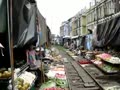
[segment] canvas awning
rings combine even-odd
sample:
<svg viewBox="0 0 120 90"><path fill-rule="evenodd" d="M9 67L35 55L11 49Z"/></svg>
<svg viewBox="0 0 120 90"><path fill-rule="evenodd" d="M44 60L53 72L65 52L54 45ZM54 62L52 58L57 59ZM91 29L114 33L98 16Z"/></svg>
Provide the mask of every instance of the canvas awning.
<svg viewBox="0 0 120 90"><path fill-rule="evenodd" d="M0 48L4 48L4 47L0 42Z"/></svg>
<svg viewBox="0 0 120 90"><path fill-rule="evenodd" d="M98 25L97 28L96 33L96 37L98 38L94 38L94 45L99 47L112 46L120 46L120 16L118 16L108 21Z"/></svg>
<svg viewBox="0 0 120 90"><path fill-rule="evenodd" d="M35 2L31 2L28 0L21 0L17 1L19 0L14 0L13 5L13 40L14 38L13 42L14 40L13 44L14 42L14 47L22 47L26 44L34 42L37 38L36 35L37 37L36 32L37 34L36 29L36 4Z"/></svg>
<svg viewBox="0 0 120 90"><path fill-rule="evenodd" d="M76 36L72 36L71 39L75 39L79 37L77 34Z"/></svg>
<svg viewBox="0 0 120 90"><path fill-rule="evenodd" d="M64 36L63 38L67 38L70 39L72 37L68 36Z"/></svg>

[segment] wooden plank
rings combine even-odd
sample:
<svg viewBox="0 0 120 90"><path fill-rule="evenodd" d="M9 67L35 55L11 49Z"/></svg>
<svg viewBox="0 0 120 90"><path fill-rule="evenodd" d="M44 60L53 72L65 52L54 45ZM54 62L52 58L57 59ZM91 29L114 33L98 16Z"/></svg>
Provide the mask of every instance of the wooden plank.
<svg viewBox="0 0 120 90"><path fill-rule="evenodd" d="M83 67L81 67L74 61L71 62L74 67L77 71L79 75L85 83L89 83L87 82L92 83L94 82L92 78L81 68Z"/></svg>

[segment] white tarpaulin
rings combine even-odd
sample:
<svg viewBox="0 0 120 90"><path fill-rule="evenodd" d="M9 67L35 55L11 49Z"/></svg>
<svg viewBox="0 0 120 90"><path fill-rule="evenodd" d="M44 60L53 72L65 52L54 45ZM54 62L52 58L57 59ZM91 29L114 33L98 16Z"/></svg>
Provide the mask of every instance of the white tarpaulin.
<svg viewBox="0 0 120 90"><path fill-rule="evenodd" d="M0 48L4 48L4 47L0 42Z"/></svg>

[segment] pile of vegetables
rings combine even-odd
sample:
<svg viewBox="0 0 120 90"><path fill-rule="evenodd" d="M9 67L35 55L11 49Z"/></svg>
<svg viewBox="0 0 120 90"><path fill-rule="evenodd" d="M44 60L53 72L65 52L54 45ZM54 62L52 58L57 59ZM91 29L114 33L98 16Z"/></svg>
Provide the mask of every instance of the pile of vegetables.
<svg viewBox="0 0 120 90"><path fill-rule="evenodd" d="M98 60L91 60L94 64L99 65L99 66L103 64L102 61Z"/></svg>
<svg viewBox="0 0 120 90"><path fill-rule="evenodd" d="M49 88L56 87L56 83L52 80L48 80L50 81L43 83L41 87L40 86L40 90L46 90L44 89Z"/></svg>
<svg viewBox="0 0 120 90"><path fill-rule="evenodd" d="M51 79L47 82L46 82L43 84L42 85L40 88L40 90L65 90L62 88L67 88L68 86L67 80L55 79L56 78L52 79Z"/></svg>
<svg viewBox="0 0 120 90"><path fill-rule="evenodd" d="M56 73L55 77L59 79L66 79L66 75L64 74L62 74Z"/></svg>
<svg viewBox="0 0 120 90"><path fill-rule="evenodd" d="M112 72L110 73L114 72L118 72L119 70L119 68L109 65L105 64L103 64L100 66L104 71L108 72Z"/></svg>
<svg viewBox="0 0 120 90"><path fill-rule="evenodd" d="M56 79L56 86L59 87L64 88L68 87L68 85L67 80Z"/></svg>
<svg viewBox="0 0 120 90"><path fill-rule="evenodd" d="M16 83L15 88L15 89L20 90L28 90L30 86L30 83L25 83L25 81L21 78L17 78L15 81L15 85Z"/></svg>
<svg viewBox="0 0 120 90"><path fill-rule="evenodd" d="M105 60L109 60L112 56L106 53L101 54L95 56Z"/></svg>
<svg viewBox="0 0 120 90"><path fill-rule="evenodd" d="M51 87L53 88L47 88L43 90L64 90L64 89L56 87Z"/></svg>
<svg viewBox="0 0 120 90"><path fill-rule="evenodd" d="M109 63L110 62L114 64L120 64L120 58L116 57L112 57L109 59Z"/></svg>

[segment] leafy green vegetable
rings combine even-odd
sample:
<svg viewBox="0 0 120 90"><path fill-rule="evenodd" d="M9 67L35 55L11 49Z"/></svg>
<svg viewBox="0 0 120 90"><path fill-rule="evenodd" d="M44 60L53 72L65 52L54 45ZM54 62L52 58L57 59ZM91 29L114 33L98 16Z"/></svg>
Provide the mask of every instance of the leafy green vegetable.
<svg viewBox="0 0 120 90"><path fill-rule="evenodd" d="M57 86L55 85L57 84L53 81L51 80L43 84L42 85L40 88L40 90L44 90L45 88L49 88Z"/></svg>
<svg viewBox="0 0 120 90"><path fill-rule="evenodd" d="M67 80L56 79L56 85L59 87L63 88L68 87L68 85Z"/></svg>
<svg viewBox="0 0 120 90"><path fill-rule="evenodd" d="M42 85L40 88L40 90L44 90L46 88L56 87L56 86L61 88L65 88L68 87L68 83L67 80L58 79L54 78L49 78L49 81L43 84Z"/></svg>

